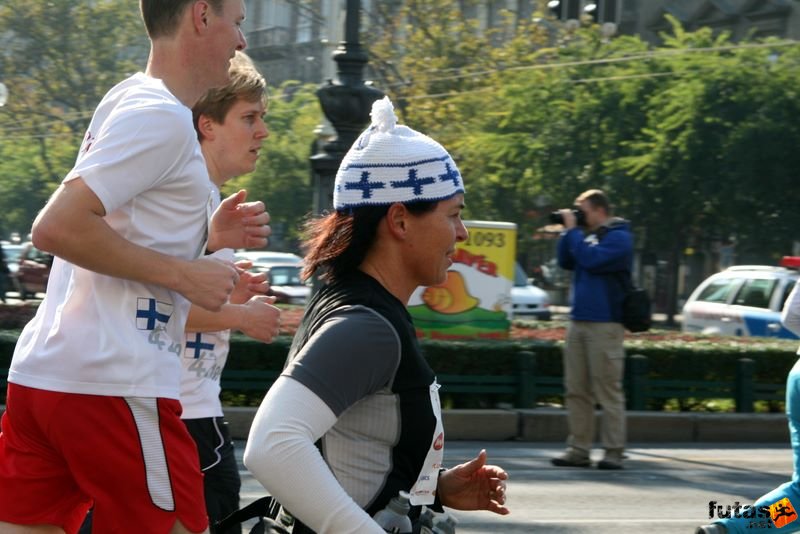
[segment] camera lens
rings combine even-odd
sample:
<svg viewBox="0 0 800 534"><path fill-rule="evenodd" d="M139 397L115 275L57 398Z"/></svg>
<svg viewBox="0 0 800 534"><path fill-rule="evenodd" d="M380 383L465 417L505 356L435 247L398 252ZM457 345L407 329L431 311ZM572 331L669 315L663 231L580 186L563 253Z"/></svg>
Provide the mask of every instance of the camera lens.
<svg viewBox="0 0 800 534"><path fill-rule="evenodd" d="M573 209L571 210L575 217L576 223L579 226L585 226L586 221L585 214L582 210L578 209ZM559 211L555 211L550 213L548 217L550 224L564 224L563 216Z"/></svg>

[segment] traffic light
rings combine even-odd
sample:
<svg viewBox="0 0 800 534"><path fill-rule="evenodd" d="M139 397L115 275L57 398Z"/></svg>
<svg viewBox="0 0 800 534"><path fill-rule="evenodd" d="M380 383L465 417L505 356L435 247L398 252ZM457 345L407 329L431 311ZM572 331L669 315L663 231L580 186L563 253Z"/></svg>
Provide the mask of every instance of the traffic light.
<svg viewBox="0 0 800 534"><path fill-rule="evenodd" d="M560 0L549 0L547 3L547 8L549 12L554 18L561 19L561 8L562 8Z"/></svg>
<svg viewBox="0 0 800 534"><path fill-rule="evenodd" d="M618 0L549 0L546 5L549 12L555 18L566 21L572 19L580 20L588 15L596 23L612 22L617 23Z"/></svg>
<svg viewBox="0 0 800 534"><path fill-rule="evenodd" d="M584 4L583 9L583 15L590 17L594 22L598 22L598 18L600 14L598 7L598 1L589 1Z"/></svg>
<svg viewBox="0 0 800 534"><path fill-rule="evenodd" d="M582 0L550 0L547 4L548 9L554 17L561 20L578 19L582 5Z"/></svg>

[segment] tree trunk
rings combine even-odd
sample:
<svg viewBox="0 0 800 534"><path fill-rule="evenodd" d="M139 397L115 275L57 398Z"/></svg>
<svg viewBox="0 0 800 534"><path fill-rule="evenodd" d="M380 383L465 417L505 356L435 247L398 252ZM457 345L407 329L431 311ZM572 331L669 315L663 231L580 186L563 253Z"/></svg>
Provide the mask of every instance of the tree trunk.
<svg viewBox="0 0 800 534"><path fill-rule="evenodd" d="M667 292L666 313L667 319L666 324L670 327L678 326L674 317L677 313L677 294L680 253L681 249L681 244L676 242L670 248L670 252L668 256L667 273Z"/></svg>

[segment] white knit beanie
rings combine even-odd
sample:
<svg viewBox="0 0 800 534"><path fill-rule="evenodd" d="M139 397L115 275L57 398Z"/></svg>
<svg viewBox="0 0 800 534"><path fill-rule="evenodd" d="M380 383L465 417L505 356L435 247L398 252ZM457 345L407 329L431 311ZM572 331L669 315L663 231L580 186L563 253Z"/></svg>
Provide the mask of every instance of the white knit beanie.
<svg viewBox="0 0 800 534"><path fill-rule="evenodd" d="M341 210L370 205L381 205L419 201L437 201L447 199L465 190L462 178L451 156L438 142L406 126L398 125L393 106L389 97L373 102L371 113L372 123L359 137L345 156L336 175L333 201L335 209Z"/></svg>

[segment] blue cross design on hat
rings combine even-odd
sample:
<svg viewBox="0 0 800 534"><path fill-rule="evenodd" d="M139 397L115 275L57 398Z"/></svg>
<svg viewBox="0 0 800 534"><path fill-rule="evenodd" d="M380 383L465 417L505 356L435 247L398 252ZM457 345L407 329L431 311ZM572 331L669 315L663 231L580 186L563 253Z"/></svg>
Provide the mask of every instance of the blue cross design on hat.
<svg viewBox="0 0 800 534"><path fill-rule="evenodd" d="M465 192L463 178L452 158L445 148L433 139L404 125L398 125L393 106L387 97L373 103L371 114L372 122L346 154L336 174L333 199L334 209L347 210L365 206L389 205L396 202L437 202Z"/></svg>
<svg viewBox="0 0 800 534"><path fill-rule="evenodd" d="M460 185L459 180L460 174L457 170L452 168L449 162L445 162L446 173L440 174L439 177L441 182L452 181L454 186L454 187L458 188Z"/></svg>
<svg viewBox="0 0 800 534"><path fill-rule="evenodd" d="M398 189L403 188L413 188L414 195L418 196L422 195L422 190L424 185L435 183L435 178L431 177L417 178L417 169L409 169L408 174L408 179L403 181L391 181L391 186Z"/></svg>
<svg viewBox="0 0 800 534"><path fill-rule="evenodd" d="M195 359L200 359L202 350L213 351L215 345L211 343L202 343L202 333L196 333L194 341L186 340L186 346L185 351L189 353L190 349L194 351L194 355L192 357Z"/></svg>
<svg viewBox="0 0 800 534"><path fill-rule="evenodd" d="M372 189L383 189L386 185L382 182L370 182L369 179L370 173L367 171L362 171L361 178L358 182L348 182L344 184L346 190L362 190L362 199L368 199L372 197Z"/></svg>

